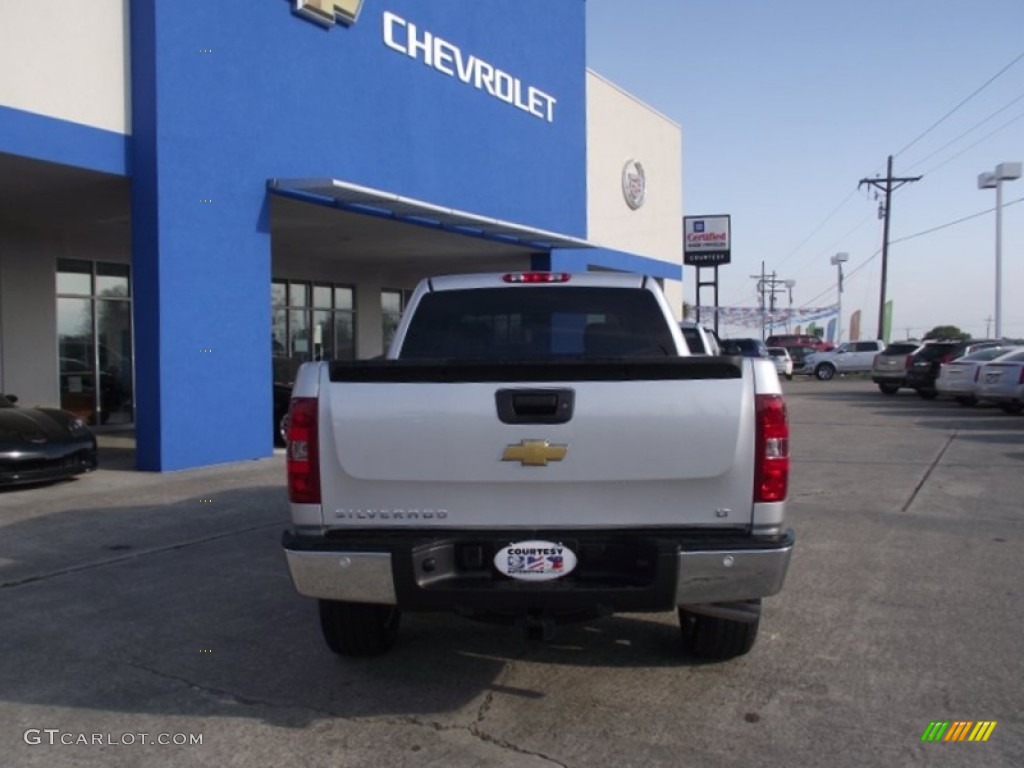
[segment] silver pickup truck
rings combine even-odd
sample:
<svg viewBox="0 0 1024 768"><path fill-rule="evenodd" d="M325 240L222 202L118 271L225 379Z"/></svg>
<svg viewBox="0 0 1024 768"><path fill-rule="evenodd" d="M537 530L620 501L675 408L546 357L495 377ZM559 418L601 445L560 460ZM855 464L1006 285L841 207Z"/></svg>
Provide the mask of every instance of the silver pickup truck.
<svg viewBox="0 0 1024 768"><path fill-rule="evenodd" d="M795 539L784 518L789 465L786 410L773 361L690 355L657 282L638 275L542 272L439 277L423 281L414 293L386 360L305 364L299 371L290 405L287 466L292 525L282 539L297 592L319 600L320 623L327 645L340 656L374 655L388 650L396 641L401 612L446 612L525 627L528 633L546 638L556 624L627 612L679 611L683 651L704 658L725 659L749 652L758 632L762 598L777 593L783 584Z"/></svg>

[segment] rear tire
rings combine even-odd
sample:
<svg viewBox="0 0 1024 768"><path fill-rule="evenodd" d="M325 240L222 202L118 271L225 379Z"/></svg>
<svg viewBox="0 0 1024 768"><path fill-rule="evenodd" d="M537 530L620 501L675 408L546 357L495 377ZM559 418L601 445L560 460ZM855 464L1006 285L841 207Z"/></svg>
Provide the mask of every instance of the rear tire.
<svg viewBox="0 0 1024 768"><path fill-rule="evenodd" d="M888 383L879 383L878 387L881 392L886 395L893 395L897 394L900 385Z"/></svg>
<svg viewBox="0 0 1024 768"><path fill-rule="evenodd" d="M973 406L977 404L977 398L973 396L957 396L953 399L958 403L963 406Z"/></svg>
<svg viewBox="0 0 1024 768"><path fill-rule="evenodd" d="M752 622L743 622L692 613L679 607L678 612L684 652L700 659L719 661L731 659L748 653L754 645L759 630L759 618ZM750 602L760 604L760 599Z"/></svg>
<svg viewBox="0 0 1024 768"><path fill-rule="evenodd" d="M1000 403L999 406L1005 413L1012 414L1018 414L1024 411L1024 404L1013 402L1011 403Z"/></svg>
<svg viewBox="0 0 1024 768"><path fill-rule="evenodd" d="M793 378L793 374L789 373L791 374L785 374L785 377L787 381L791 381Z"/></svg>
<svg viewBox="0 0 1024 768"><path fill-rule="evenodd" d="M820 381L827 381L833 379L836 373L836 370L834 366L830 364L820 364L814 369L814 374Z"/></svg>
<svg viewBox="0 0 1024 768"><path fill-rule="evenodd" d="M917 392L920 398L927 400L932 400L936 399L938 394L937 390L931 389L918 389Z"/></svg>
<svg viewBox="0 0 1024 768"><path fill-rule="evenodd" d="M397 639L401 615L398 606L325 600L319 600L319 608L321 628L325 641L332 652L341 656L352 657L376 656L385 653L393 647Z"/></svg>

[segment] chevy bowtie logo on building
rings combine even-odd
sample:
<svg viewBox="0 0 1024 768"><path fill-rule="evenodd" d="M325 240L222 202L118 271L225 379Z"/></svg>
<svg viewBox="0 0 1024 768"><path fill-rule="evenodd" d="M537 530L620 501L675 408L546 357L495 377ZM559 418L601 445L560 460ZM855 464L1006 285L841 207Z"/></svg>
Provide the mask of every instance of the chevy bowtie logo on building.
<svg viewBox="0 0 1024 768"><path fill-rule="evenodd" d="M551 444L546 440L523 440L518 444L512 444L505 447L501 461L519 461L522 466L547 466L549 461L562 461L568 450L568 445Z"/></svg>
<svg viewBox="0 0 1024 768"><path fill-rule="evenodd" d="M346 25L355 24L364 0L295 0L294 13L325 27L332 27L337 20Z"/></svg>

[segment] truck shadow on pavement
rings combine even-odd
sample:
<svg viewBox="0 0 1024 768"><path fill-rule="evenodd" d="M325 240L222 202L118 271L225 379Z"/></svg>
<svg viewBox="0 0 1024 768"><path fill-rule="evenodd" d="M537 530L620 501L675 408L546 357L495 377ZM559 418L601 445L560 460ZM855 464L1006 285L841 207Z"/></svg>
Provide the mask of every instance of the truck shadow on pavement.
<svg viewBox="0 0 1024 768"><path fill-rule="evenodd" d="M382 716L412 719L458 712L492 691L525 698L545 698L545 689L519 688L503 679L516 663L557 667L563 685L592 676L599 668L695 666L681 652L675 614L623 616L559 628L552 643L532 643L513 628L486 625L449 615L406 615L397 646L385 657L343 661L329 652L321 639L315 602L294 593L279 541L286 514L281 486L261 486L204 493L163 504L81 507L19 518L18 510L0 521L0 597L5 608L0 617L0 702L44 708L74 722L73 710L149 715L251 717L287 727L303 727L320 718Z"/></svg>

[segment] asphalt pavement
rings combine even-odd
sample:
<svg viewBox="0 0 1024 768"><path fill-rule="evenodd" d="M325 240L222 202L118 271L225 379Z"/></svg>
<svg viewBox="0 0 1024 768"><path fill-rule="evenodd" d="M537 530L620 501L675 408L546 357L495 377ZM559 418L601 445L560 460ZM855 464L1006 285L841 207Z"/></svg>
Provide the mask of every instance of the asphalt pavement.
<svg viewBox="0 0 1024 768"><path fill-rule="evenodd" d="M99 472L57 485L0 492L0 766L11 766L499 766L838 766L960 766L1006 768L1024 766L1024 589L1024 417L918 398L909 391L888 398L860 377L823 382L801 377L784 383L790 411L793 460L789 514L798 542L784 592L766 601L760 636L751 654L726 663L702 664L682 656L674 614L628 615L562 628L549 643L527 641L515 631L448 616L405 616L397 647L386 657L356 661L336 659L321 641L314 602L294 594L278 540L287 520L283 457L178 473L135 473L130 440L105 435ZM996 721L987 742L921 741L934 721Z"/></svg>

